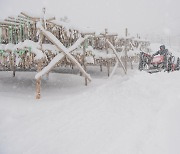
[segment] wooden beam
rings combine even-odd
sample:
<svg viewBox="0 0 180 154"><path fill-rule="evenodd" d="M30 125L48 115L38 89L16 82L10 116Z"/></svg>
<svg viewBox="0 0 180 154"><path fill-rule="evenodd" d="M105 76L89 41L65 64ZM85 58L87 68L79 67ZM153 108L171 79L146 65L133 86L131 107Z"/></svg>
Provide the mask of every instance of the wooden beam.
<svg viewBox="0 0 180 154"><path fill-rule="evenodd" d="M3 22L0 22L1 25L5 25L10 26L14 25L18 26L19 24L18 23L14 23L2 21Z"/></svg>
<svg viewBox="0 0 180 154"><path fill-rule="evenodd" d="M40 21L40 18L38 17L32 17L23 12L19 13L29 19L33 20L34 21Z"/></svg>
<svg viewBox="0 0 180 154"><path fill-rule="evenodd" d="M41 97L41 77L37 79L36 80L36 99L40 99ZM42 64L42 60L38 60L38 66L37 70L38 72L41 71Z"/></svg>
<svg viewBox="0 0 180 154"><path fill-rule="evenodd" d="M22 20L26 22L35 22L35 21L30 19L30 18L25 17L21 15L20 16L19 14L17 19Z"/></svg>
<svg viewBox="0 0 180 154"><path fill-rule="evenodd" d="M55 23L52 21L46 21L49 23L58 27L63 27L63 25L59 25Z"/></svg>
<svg viewBox="0 0 180 154"><path fill-rule="evenodd" d="M80 34L85 36L86 35L91 35L95 36L95 32L93 33L82 33Z"/></svg>
<svg viewBox="0 0 180 154"><path fill-rule="evenodd" d="M45 20L47 21L45 22L49 22L56 19L57 18L53 17Z"/></svg>
<svg viewBox="0 0 180 154"><path fill-rule="evenodd" d="M8 16L9 19L14 19L16 18L12 17Z"/></svg>
<svg viewBox="0 0 180 154"><path fill-rule="evenodd" d="M0 27L8 27L8 25L0 25Z"/></svg>
<svg viewBox="0 0 180 154"><path fill-rule="evenodd" d="M111 37L118 36L118 34L105 34L101 33L99 34L107 37Z"/></svg>
<svg viewBox="0 0 180 154"><path fill-rule="evenodd" d="M5 19L4 21L15 23L19 23L18 24L22 22L12 19Z"/></svg>

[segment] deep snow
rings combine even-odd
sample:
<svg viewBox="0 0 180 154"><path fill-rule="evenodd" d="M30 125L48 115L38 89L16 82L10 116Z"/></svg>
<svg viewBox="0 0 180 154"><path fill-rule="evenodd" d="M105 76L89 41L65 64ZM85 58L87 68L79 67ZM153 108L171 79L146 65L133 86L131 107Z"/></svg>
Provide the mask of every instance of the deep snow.
<svg viewBox="0 0 180 154"><path fill-rule="evenodd" d="M128 71L128 75L119 75L124 73L119 69L111 79L107 79L106 70L102 73L89 67L88 72L93 76L93 81L86 88L84 85L84 78L78 75L70 74L63 74L51 73L48 80L44 78L42 84L42 100L34 100L35 88L35 81L34 79L35 73L25 72L18 72L15 78L12 77L12 72L0 72L0 153L3 154L87 154L170 154L179 154L180 133L179 132L180 128L179 121L180 99L179 90L180 84L179 80L180 72L149 74L145 72L140 72L136 70ZM72 72L77 74L77 71Z"/></svg>

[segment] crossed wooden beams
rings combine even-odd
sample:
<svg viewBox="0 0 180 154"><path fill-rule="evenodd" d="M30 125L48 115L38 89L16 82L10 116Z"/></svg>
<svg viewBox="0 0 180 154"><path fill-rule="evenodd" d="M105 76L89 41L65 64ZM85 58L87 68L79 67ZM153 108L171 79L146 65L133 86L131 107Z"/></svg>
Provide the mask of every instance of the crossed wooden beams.
<svg viewBox="0 0 180 154"><path fill-rule="evenodd" d="M123 61L122 63L121 59L118 54L116 50L110 41L107 40L108 45L109 44L115 55L117 60L113 70L111 74L110 73L110 78L113 76L118 66L119 63L121 65L123 69L125 74L127 73L127 71L124 65L123 66Z"/></svg>
<svg viewBox="0 0 180 154"><path fill-rule="evenodd" d="M119 64L121 65L123 69L125 74L127 73L127 69L126 68L121 60L121 59L118 54L115 48L112 43L108 40L108 37L115 37L119 35L117 34L108 34L107 28L106 30L105 28L105 33L101 33L100 36L97 37L105 37L105 40L108 45L109 43L110 48L112 49L114 54L115 54L117 60L112 72L111 71L110 78L114 75L114 74Z"/></svg>
<svg viewBox="0 0 180 154"><path fill-rule="evenodd" d="M81 64L69 53L76 49L79 45L85 41L89 36L85 36L84 38L81 37L75 42L76 43L69 48L67 48L50 32L45 30L39 22L37 25L37 27L43 35L49 39L59 50L62 53L57 54L48 65L44 68L38 73L36 74L35 78L37 79L51 71L52 67L53 69L57 63L61 62L61 60L65 58L66 55L78 68L85 78L87 78L90 82L91 80L91 79L90 75L86 73L86 72L81 65Z"/></svg>

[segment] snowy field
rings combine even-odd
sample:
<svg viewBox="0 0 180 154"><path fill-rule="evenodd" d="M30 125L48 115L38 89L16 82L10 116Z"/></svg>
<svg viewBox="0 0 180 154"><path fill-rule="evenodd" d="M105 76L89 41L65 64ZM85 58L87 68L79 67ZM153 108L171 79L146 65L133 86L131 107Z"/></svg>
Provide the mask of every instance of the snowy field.
<svg viewBox="0 0 180 154"><path fill-rule="evenodd" d="M140 72L136 69L128 71L128 75L120 75L120 68L110 81L107 77L106 69L103 73L89 69L93 80L86 88L84 85L84 78L78 75L72 74L65 74L51 73L49 79L43 79L42 86L42 100L35 100L35 81L34 79L35 73L25 72L18 72L15 78L12 77L12 72L0 72L0 153L3 154L179 154L180 150L179 146L180 140L180 97L179 93L180 81L180 72L148 74L144 72Z"/></svg>

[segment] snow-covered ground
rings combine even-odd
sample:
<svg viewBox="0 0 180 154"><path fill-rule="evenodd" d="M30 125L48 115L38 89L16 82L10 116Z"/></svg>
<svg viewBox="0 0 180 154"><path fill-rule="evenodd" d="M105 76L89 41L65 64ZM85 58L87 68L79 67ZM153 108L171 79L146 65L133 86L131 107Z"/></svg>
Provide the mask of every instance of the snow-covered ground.
<svg viewBox="0 0 180 154"><path fill-rule="evenodd" d="M88 86L84 86L84 78L78 75L78 71L73 71L77 75L71 74L65 74L51 73L48 80L43 78L42 85L42 100L35 100L35 81L34 79L35 73L25 72L18 72L15 78L12 77L12 72L0 72L0 153L3 154L180 154L180 149L179 145L180 141L180 97L179 92L180 82L180 72L167 73L163 72L154 74L150 74L136 70L129 70L127 75L123 75L123 71L119 69L111 79L107 78L106 70L102 73L97 70L88 68L93 80Z"/></svg>

